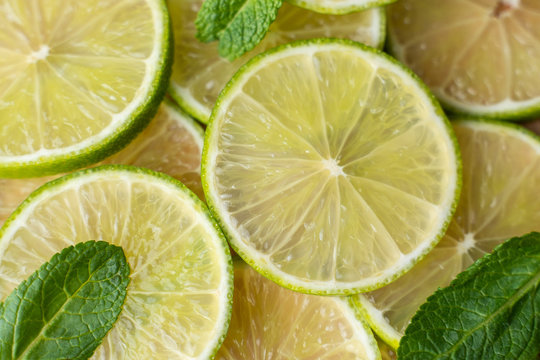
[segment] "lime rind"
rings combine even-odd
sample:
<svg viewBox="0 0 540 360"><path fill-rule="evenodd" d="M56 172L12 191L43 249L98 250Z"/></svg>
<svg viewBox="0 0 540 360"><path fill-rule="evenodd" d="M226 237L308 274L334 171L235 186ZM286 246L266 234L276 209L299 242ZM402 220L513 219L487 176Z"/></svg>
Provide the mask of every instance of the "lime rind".
<svg viewBox="0 0 540 360"><path fill-rule="evenodd" d="M332 1L321 1L326 4L318 5L316 1L310 0L285 0L292 4L309 10L324 14L340 15L366 10L374 7L383 6L393 3L398 0L375 0L349 1L350 4L348 4L337 6L332 4Z"/></svg>
<svg viewBox="0 0 540 360"><path fill-rule="evenodd" d="M368 294L358 294L350 297L353 305L358 312L364 316L375 333L387 344L396 350L398 348L402 335L393 327L389 323L384 317L382 312L375 307L367 298ZM480 129L484 128L488 131L505 132L510 136L517 137L535 148L540 156L540 136L529 130L519 125L514 123L486 118L456 117L450 119L454 123L471 128Z"/></svg>
<svg viewBox="0 0 540 360"><path fill-rule="evenodd" d="M395 280L404 274L430 252L443 237L457 208L462 186L462 167L461 156L458 143L451 124L434 96L429 89L418 76L395 59L379 50L351 40L331 38L320 38L314 39L297 41L276 47L254 57L241 67L227 84L221 92L213 109L205 135L201 167L201 175L203 188L208 206L228 240L230 245L238 255L258 272L269 279L286 288L303 293L319 295L350 295L375 290ZM373 56L379 56L403 73L409 75L411 83L418 87L420 96L424 96L427 104L431 104L435 117L439 118L440 122L449 138L455 161L455 186L452 199L448 206L446 218L442 219L439 231L436 236L409 255L407 264L400 267L366 284L340 287L317 286L315 281L299 281L295 279L285 280L289 276L262 259L256 259L247 251L248 247L242 243L239 236L222 215L226 211L220 211L220 206L214 198L212 191L213 176L208 174L208 170L216 156L208 152L219 129L215 120L228 94L233 92L243 84L245 75L260 62L272 55L307 45L323 46L328 45L343 46L362 51Z"/></svg>
<svg viewBox="0 0 540 360"><path fill-rule="evenodd" d="M104 165L75 172L53 180L45 184L30 194L10 216L0 229L0 260L3 256L12 231L16 229L19 222L24 221L20 215L27 211L31 211L34 206L39 202L41 197L46 197L50 191L89 175L98 175L108 172L119 175L123 173L133 177L151 177L153 181L157 181L182 193L191 203L196 211L203 216L212 227L219 238L221 247L223 251L226 279L219 290L226 295L226 300L223 304L222 317L215 322L222 325L215 331L219 335L209 347L207 353L201 355L200 359L212 359L218 351L226 336L231 319L233 295L233 263L227 241L220 227L211 214L206 206L192 191L179 181L168 175L144 168L127 165Z"/></svg>
<svg viewBox="0 0 540 360"><path fill-rule="evenodd" d="M154 15L162 24L159 45L158 58L155 62L155 69L152 82L148 87L146 96L140 96L141 102L129 116L128 120L122 122L111 134L92 144L81 149L64 152L58 155L43 156L35 160L0 163L0 177L9 178L15 178L36 177L72 171L98 162L119 151L132 141L149 123L155 114L167 90L172 69L173 57L173 40L171 22L165 0L155 0L156 5L151 7L159 9Z"/></svg>

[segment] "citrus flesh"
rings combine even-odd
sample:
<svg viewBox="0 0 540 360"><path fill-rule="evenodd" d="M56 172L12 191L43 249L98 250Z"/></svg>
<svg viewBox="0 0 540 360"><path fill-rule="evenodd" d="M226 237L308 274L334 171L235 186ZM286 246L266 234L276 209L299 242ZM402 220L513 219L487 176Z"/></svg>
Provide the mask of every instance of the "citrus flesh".
<svg viewBox="0 0 540 360"><path fill-rule="evenodd" d="M170 102L166 101L160 107L157 114L148 127L143 130L127 147L96 165L111 164L120 164L144 167L167 174L179 180L202 199L204 198L200 176L200 167L204 133L202 128ZM0 179L0 227L8 217L30 193L42 185L59 176L47 176L46 177L19 179Z"/></svg>
<svg viewBox="0 0 540 360"><path fill-rule="evenodd" d="M383 6L396 1L397 0L286 0L290 3L300 7L324 14L346 14L359 11L378 6Z"/></svg>
<svg viewBox="0 0 540 360"><path fill-rule="evenodd" d="M494 247L509 238L530 232L540 230L540 204L536 201L530 201L536 197L540 180L540 139L520 128L493 122L467 121L453 122L462 153L463 163L463 186L461 199L453 219L446 234L438 245L419 263L406 274L389 285L372 292L355 296L356 303L364 312L376 332L389 344L396 348L409 322L418 309L432 293L440 287L447 286L456 276L484 254L491 252Z"/></svg>
<svg viewBox="0 0 540 360"><path fill-rule="evenodd" d="M20 177L39 176L67 171L98 161L116 151L132 139L152 118L164 94L170 70L170 39L167 9L161 0L112 0L65 2L61 1L30 1L15 0L2 2L0 6L0 118L2 122L0 129L0 177Z"/></svg>
<svg viewBox="0 0 540 360"><path fill-rule="evenodd" d="M236 74L219 98L206 133L203 155L203 185L207 201L219 220L234 250L255 269L283 286L303 292L321 294L348 294L380 287L405 271L434 246L442 235L454 209L459 190L459 161L450 126L441 111L417 80L392 59L374 49L346 40L319 39L285 45L254 58Z"/></svg>
<svg viewBox="0 0 540 360"><path fill-rule="evenodd" d="M454 0L448 1L404 0L388 6L388 26L390 47L395 56L419 75L447 107L458 112L502 119L519 119L540 114L540 66L537 60L540 56L540 3L533 0Z"/></svg>
<svg viewBox="0 0 540 360"><path fill-rule="evenodd" d="M249 359L253 360L278 359L380 359L380 355L374 338L369 328L354 312L346 300L336 297L322 297L297 293L279 286L259 274L239 260L235 261L233 310L229 331L222 346L216 356L217 360L228 360Z"/></svg>
<svg viewBox="0 0 540 360"><path fill-rule="evenodd" d="M75 172L49 183L32 194L8 220L0 232L0 299L4 299L15 287L54 254L66 247L90 239L107 241L122 247L131 269L130 282L122 312L114 326L93 355L92 359L208 359L216 352L226 332L231 309L232 285L232 265L228 248L217 226L207 212L206 206L180 183L172 178L146 169L112 165Z"/></svg>
<svg viewBox="0 0 540 360"><path fill-rule="evenodd" d="M256 54L275 46L296 40L320 37L343 37L377 47L382 47L385 35L385 12L380 8L370 10L345 16L320 15L285 3L279 11L276 19L265 38L253 50L232 62L218 56L218 43L203 43L195 38L196 30L194 23L197 13L202 4L202 0L170 0L168 4L171 14L175 38L175 59L169 92L174 98L188 113L202 122L207 123L212 109L220 92L233 75L245 62Z"/></svg>

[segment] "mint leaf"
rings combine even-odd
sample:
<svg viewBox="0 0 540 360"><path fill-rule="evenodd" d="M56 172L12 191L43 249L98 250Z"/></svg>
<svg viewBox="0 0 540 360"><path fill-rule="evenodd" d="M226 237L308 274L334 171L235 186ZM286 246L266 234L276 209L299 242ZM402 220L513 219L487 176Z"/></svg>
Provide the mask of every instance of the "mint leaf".
<svg viewBox="0 0 540 360"><path fill-rule="evenodd" d="M196 18L195 24L197 29L197 38L204 42L219 40L219 44L218 48L220 56L233 60L248 51L252 49L263 39L271 24L276 18L278 9L282 6L282 0L205 0Z"/></svg>
<svg viewBox="0 0 540 360"><path fill-rule="evenodd" d="M438 290L420 308L408 327L398 349L398 358L403 360L420 359L535 359L540 350L540 233L532 233L521 237L512 238L496 248L493 253L482 258L461 274L446 288Z"/></svg>
<svg viewBox="0 0 540 360"><path fill-rule="evenodd" d="M129 279L129 267L122 249L104 242L89 241L72 246L55 255L15 289L0 306L0 359L84 359L89 358L115 322L122 308Z"/></svg>

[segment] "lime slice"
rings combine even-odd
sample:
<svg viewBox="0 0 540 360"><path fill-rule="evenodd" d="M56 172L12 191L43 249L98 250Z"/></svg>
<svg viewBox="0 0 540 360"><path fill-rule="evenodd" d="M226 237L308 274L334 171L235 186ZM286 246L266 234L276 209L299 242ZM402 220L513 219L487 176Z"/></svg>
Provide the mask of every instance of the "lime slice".
<svg viewBox="0 0 540 360"><path fill-rule="evenodd" d="M381 359L374 337L362 318L357 316L346 300L338 297L322 297L298 293L281 287L263 277L241 261L235 261L233 311L229 331L222 346L216 356L216 360L230 360L247 359L254 360L277 359Z"/></svg>
<svg viewBox="0 0 540 360"><path fill-rule="evenodd" d="M121 151L113 155L97 165L106 164L120 164L140 166L165 173L179 180L202 199L204 198L200 176L200 167L204 133L200 126L177 108L172 102L165 101L160 107L156 116L150 124L137 138ZM59 176L48 176L39 178L19 179L0 179L0 227L7 218L28 195L42 185Z"/></svg>
<svg viewBox="0 0 540 360"><path fill-rule="evenodd" d="M220 92L240 66L255 55L269 48L295 40L322 37L334 37L347 38L373 46L382 47L385 35L385 18L384 11L380 8L344 16L321 15L285 3L279 11L276 21L272 25L269 32L261 43L255 49L236 60L231 62L218 56L218 43L201 43L195 37L196 31L194 21L203 0L169 0L168 4L170 9L175 37L175 58L172 77L169 92L174 98L188 113L202 122L207 123L212 109Z"/></svg>
<svg viewBox="0 0 540 360"><path fill-rule="evenodd" d="M394 2L397 0L286 0L290 3L297 6L313 11L324 14L333 14L337 15L346 14L363 10L378 6L383 6Z"/></svg>
<svg viewBox="0 0 540 360"><path fill-rule="evenodd" d="M443 1L403 0L388 7L388 22L390 47L395 56L420 76L447 108L458 112L487 117L515 120L540 114L540 67L537 62L540 57L540 2L512 0L470 1L463 0Z"/></svg>
<svg viewBox="0 0 540 360"><path fill-rule="evenodd" d="M232 263L227 245L218 227L209 215L205 206L179 182L165 175L134 167L108 165L71 174L47 184L32 194L8 220L0 232L0 299L4 299L16 285L27 277L55 253L70 245L91 239L108 241L123 248L131 269L131 280L123 309L117 321L94 355L93 359L170 359L175 358L210 359L221 343L227 330L231 308L232 286Z"/></svg>
<svg viewBox="0 0 540 360"><path fill-rule="evenodd" d="M165 92L171 65L171 41L167 10L163 0L112 0L64 2L50 1L29 4L26 0L3 1L0 7L0 118L2 122L0 133L0 177L23 177L40 176L68 171L96 162L125 146L152 118Z"/></svg>
<svg viewBox="0 0 540 360"><path fill-rule="evenodd" d="M203 184L206 197L236 252L264 275L286 287L303 292L319 294L347 294L375 289L389 282L407 270L435 245L443 234L455 207L459 191L459 159L451 128L441 110L418 80L393 59L372 48L346 40L319 39L292 43L260 55L244 66L233 78L220 95L207 130L203 152Z"/></svg>
<svg viewBox="0 0 540 360"><path fill-rule="evenodd" d="M370 293L355 296L356 303L363 309L373 328L387 343L397 348L399 341L411 319L417 310L438 287L444 287L458 274L487 252L491 252L494 247L508 238L540 230L540 202L531 200L537 197L540 180L540 140L521 128L494 122L468 121L457 121L454 126L462 152L463 162L463 187L462 196L455 215L446 234L441 241L429 255L402 277L389 285Z"/></svg>
<svg viewBox="0 0 540 360"><path fill-rule="evenodd" d="M385 343L379 338L375 336L378 346L379 350L381 354L382 360L397 360L397 355L395 351L390 346Z"/></svg>

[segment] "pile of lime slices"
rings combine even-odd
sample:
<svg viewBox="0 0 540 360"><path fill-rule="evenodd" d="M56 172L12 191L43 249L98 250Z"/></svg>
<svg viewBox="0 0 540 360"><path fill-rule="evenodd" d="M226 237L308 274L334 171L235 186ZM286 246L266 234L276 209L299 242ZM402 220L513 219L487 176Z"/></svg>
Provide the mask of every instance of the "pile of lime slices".
<svg viewBox="0 0 540 360"><path fill-rule="evenodd" d="M101 239L122 247L131 270L126 299L118 319L91 358L97 359L395 359L399 342L416 311L437 288L448 285L460 272L508 238L540 230L540 202L534 201L540 186L540 137L540 129L540 52L540 3L522 0L450 0L441 3L418 0L292 0L282 5L265 38L252 50L232 62L220 57L217 44L197 41L195 21L203 0L109 0L50 2L12 0L0 5L0 301L51 257L69 245ZM501 120L531 120L526 127ZM389 54L381 51L387 36Z"/></svg>

